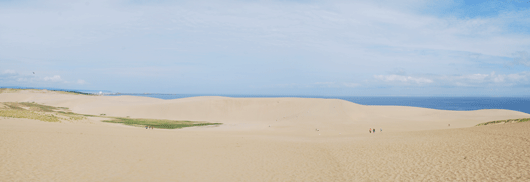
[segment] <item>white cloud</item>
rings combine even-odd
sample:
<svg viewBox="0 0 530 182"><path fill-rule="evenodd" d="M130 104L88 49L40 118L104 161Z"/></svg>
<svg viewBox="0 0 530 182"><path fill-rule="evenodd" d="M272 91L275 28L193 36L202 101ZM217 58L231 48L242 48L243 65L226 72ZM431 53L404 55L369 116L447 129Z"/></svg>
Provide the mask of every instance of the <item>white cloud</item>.
<svg viewBox="0 0 530 182"><path fill-rule="evenodd" d="M40 85L41 86L48 84L53 84L58 83L67 84L74 83L81 84L85 84L86 82L84 80L78 79L77 82L69 82L68 80L64 80L60 75L46 76L42 76L31 74L21 74L21 73L14 70L5 70L1 72L0 73L0 85L12 85L16 86L18 84L35 84L36 86Z"/></svg>
<svg viewBox="0 0 530 182"><path fill-rule="evenodd" d="M410 83L423 84L430 83L440 86L470 86L474 87L497 86L505 86L526 85L530 84L528 81L530 80L530 72L524 72L509 74L496 74L494 71L489 74L484 74L480 73L463 75L433 75L425 77L420 77L397 75L394 74L390 75L374 75L374 79L380 80L391 83Z"/></svg>
<svg viewBox="0 0 530 182"><path fill-rule="evenodd" d="M331 85L335 83L336 82L316 82L313 84L318 85Z"/></svg>
<svg viewBox="0 0 530 182"><path fill-rule="evenodd" d="M197 45L220 44L219 46L231 46L225 43L246 42L262 45L270 45L282 47L291 47L295 46L345 50L352 47L379 46L420 49L446 50L471 52L499 56L509 56L512 52L530 44L530 37L518 34L507 33L510 23L515 19L522 21L528 20L527 14L509 12L493 17L462 18L452 17L439 17L418 12L433 4L415 1L395 3L383 1L356 2L350 1L307 2L301 3L278 1L264 1L192 2L138 3L123 1L97 1L86 7L84 0L67 4L48 2L46 8L37 10L30 8L10 9L1 7L0 25L11 28L0 30L3 40L12 43L56 46L94 42L126 35L139 35L154 34L161 35L186 34L198 37L191 42ZM194 49L186 46L177 46L172 49ZM406 7L398 4L414 4ZM163 46L157 49L169 48Z"/></svg>
<svg viewBox="0 0 530 182"><path fill-rule="evenodd" d="M88 6L85 1L29 1L19 3L15 1L8 6L0 6L0 41L0 59L9 61L0 61L0 67L20 68L30 66L41 66L51 74L46 77L34 77L30 75L20 75L8 79L22 82L39 81L58 82L76 75L100 80L97 86L115 89L134 88L128 84L111 84L109 80L126 81L136 79L138 91L157 80L161 83L170 83L167 92L189 87L189 92L207 92L196 88L216 89L212 85L222 88L228 87L213 80L227 80L237 86L231 87L233 91L244 90L249 80L259 88L277 84L276 89L281 92L293 87L324 88L359 87L358 81L366 86L363 80L378 80L386 84L450 85L513 84L522 82L524 75L490 75L490 68L505 64L507 59L513 58L513 64L530 66L527 50L530 44L528 9L507 10L491 16L462 16L452 13L456 3L451 1L419 1L415 0L397 1L164 1L125 1L121 0L93 1ZM380 74L398 67L408 68L411 72L426 74L412 75L395 73ZM169 66L190 68L180 71L164 71ZM53 77L54 69L61 69L59 78ZM69 84L84 84L84 81L72 79ZM427 12L426 8L433 9L443 14ZM19 55L27 55L27 50L32 50L32 54L23 58ZM494 69L503 74L508 71ZM321 80L333 82L313 83ZM96 68L82 65L99 65ZM518 28L513 28L513 24L520 24ZM144 69L137 72L133 67ZM180 74L187 71L194 74ZM181 85L190 82L190 86Z"/></svg>
<svg viewBox="0 0 530 182"><path fill-rule="evenodd" d="M55 76L49 77L48 76L43 78L44 81L53 81L54 82L62 80L60 79L62 78L58 75L53 75Z"/></svg>
<svg viewBox="0 0 530 182"><path fill-rule="evenodd" d="M381 80L388 82L398 82L409 83L424 84L433 83L433 80L431 79L420 77L405 76L401 75L397 75L393 74L394 75L374 75L375 78Z"/></svg>
<svg viewBox="0 0 530 182"><path fill-rule="evenodd" d="M312 84L317 87L339 88L347 87L352 88L360 86L361 85L357 83L339 82L316 82Z"/></svg>
<svg viewBox="0 0 530 182"><path fill-rule="evenodd" d="M530 72L524 72L509 74L496 74L494 71L489 74L474 74L455 76L445 76L438 78L441 80L447 81L456 85L463 86L511 86L519 84L529 84L528 81L530 78Z"/></svg>
<svg viewBox="0 0 530 182"><path fill-rule="evenodd" d="M2 73L7 74L15 74L17 73L13 70L6 70Z"/></svg>
<svg viewBox="0 0 530 182"><path fill-rule="evenodd" d="M356 83L342 83L343 86L352 88L360 86L360 84Z"/></svg>
<svg viewBox="0 0 530 182"><path fill-rule="evenodd" d="M22 75L13 70L4 70L0 75L0 83L4 83L5 84L12 82L25 82L29 80L33 79L33 77L29 75Z"/></svg>

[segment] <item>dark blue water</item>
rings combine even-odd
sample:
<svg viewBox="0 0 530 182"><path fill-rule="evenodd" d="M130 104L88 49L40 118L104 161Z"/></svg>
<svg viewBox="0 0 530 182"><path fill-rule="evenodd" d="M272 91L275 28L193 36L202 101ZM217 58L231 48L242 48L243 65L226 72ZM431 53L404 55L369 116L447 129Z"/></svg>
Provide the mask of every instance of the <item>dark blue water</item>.
<svg viewBox="0 0 530 182"><path fill-rule="evenodd" d="M383 105L404 106L408 106L447 110L452 110L463 111L485 109L506 109L524 112L530 114L530 97L331 97L309 96L277 96L255 95L219 95L221 96L241 98L252 97L270 98L273 97L289 97L312 98L332 98L345 100L364 105ZM200 96L206 96L204 95L169 94L119 94L122 95L130 95L150 97L164 99L173 99Z"/></svg>

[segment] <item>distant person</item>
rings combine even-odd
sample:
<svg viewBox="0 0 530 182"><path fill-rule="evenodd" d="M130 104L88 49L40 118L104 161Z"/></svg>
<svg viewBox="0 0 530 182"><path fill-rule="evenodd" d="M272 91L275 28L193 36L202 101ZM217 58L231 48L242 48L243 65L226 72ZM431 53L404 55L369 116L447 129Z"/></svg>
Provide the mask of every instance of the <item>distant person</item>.
<svg viewBox="0 0 530 182"><path fill-rule="evenodd" d="M148 126L145 126L146 129L148 129Z"/></svg>
<svg viewBox="0 0 530 182"><path fill-rule="evenodd" d="M373 130L373 133L375 133L375 127Z"/></svg>
<svg viewBox="0 0 530 182"><path fill-rule="evenodd" d="M369 130L369 133L373 132L372 131L371 127Z"/></svg>
<svg viewBox="0 0 530 182"><path fill-rule="evenodd" d="M382 132L382 128L380 128L380 132Z"/></svg>

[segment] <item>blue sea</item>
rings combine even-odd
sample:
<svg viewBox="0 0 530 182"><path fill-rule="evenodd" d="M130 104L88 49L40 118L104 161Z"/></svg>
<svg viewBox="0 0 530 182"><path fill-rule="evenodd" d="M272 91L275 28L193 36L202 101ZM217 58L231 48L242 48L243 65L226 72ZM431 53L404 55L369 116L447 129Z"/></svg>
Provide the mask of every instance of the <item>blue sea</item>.
<svg viewBox="0 0 530 182"><path fill-rule="evenodd" d="M349 97L345 96L341 97L307 96L277 96L255 95L215 95L218 96L222 96L239 98L258 97L264 98L279 97L319 98L332 98L345 100L364 105L375 105L408 106L447 110L466 111L484 109L506 109L524 112L530 114L530 97ZM200 96L208 96L206 95L169 94L117 94L120 95L129 95L149 97L164 99L173 99Z"/></svg>

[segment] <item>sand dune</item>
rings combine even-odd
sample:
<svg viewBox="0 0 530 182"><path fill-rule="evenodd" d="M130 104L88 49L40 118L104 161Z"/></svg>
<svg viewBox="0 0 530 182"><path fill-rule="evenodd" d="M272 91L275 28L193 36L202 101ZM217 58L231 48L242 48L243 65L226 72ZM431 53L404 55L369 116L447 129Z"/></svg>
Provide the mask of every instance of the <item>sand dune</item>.
<svg viewBox="0 0 530 182"><path fill-rule="evenodd" d="M147 130L137 127L100 122L95 118L89 118L89 122L53 123L24 119L0 119L0 180L5 181L413 181L507 181L530 181L530 153L530 123L521 123L474 127L478 123L503 119L530 117L528 113L505 110L449 111L420 108L392 106L366 106L335 99L201 97L170 100L128 96L108 97L23 91L16 93L0 93L0 102L17 102L30 101L60 107L69 107L73 112L97 115L104 113L111 116L207 121L225 123L217 127L197 127L174 130ZM370 135L367 130L375 127L384 129Z"/></svg>
<svg viewBox="0 0 530 182"><path fill-rule="evenodd" d="M365 106L337 99L297 98L238 98L216 97L197 97L169 100L165 100L153 98L132 96L96 96L74 95L42 93L5 93L0 95L0 102L13 101L30 101L60 107L67 107L77 113L97 115L104 114L111 116L183 120L217 122L224 123L223 129L238 129L241 125L246 131L249 127L262 128L269 125L286 131L311 132L316 128L322 129L320 131L365 133L369 128L384 128L386 132L401 131L410 131L440 129L447 129L450 123L452 128L470 127L480 123L495 120L530 117L530 115L522 112L495 109L471 111L447 111L422 108L398 106Z"/></svg>

